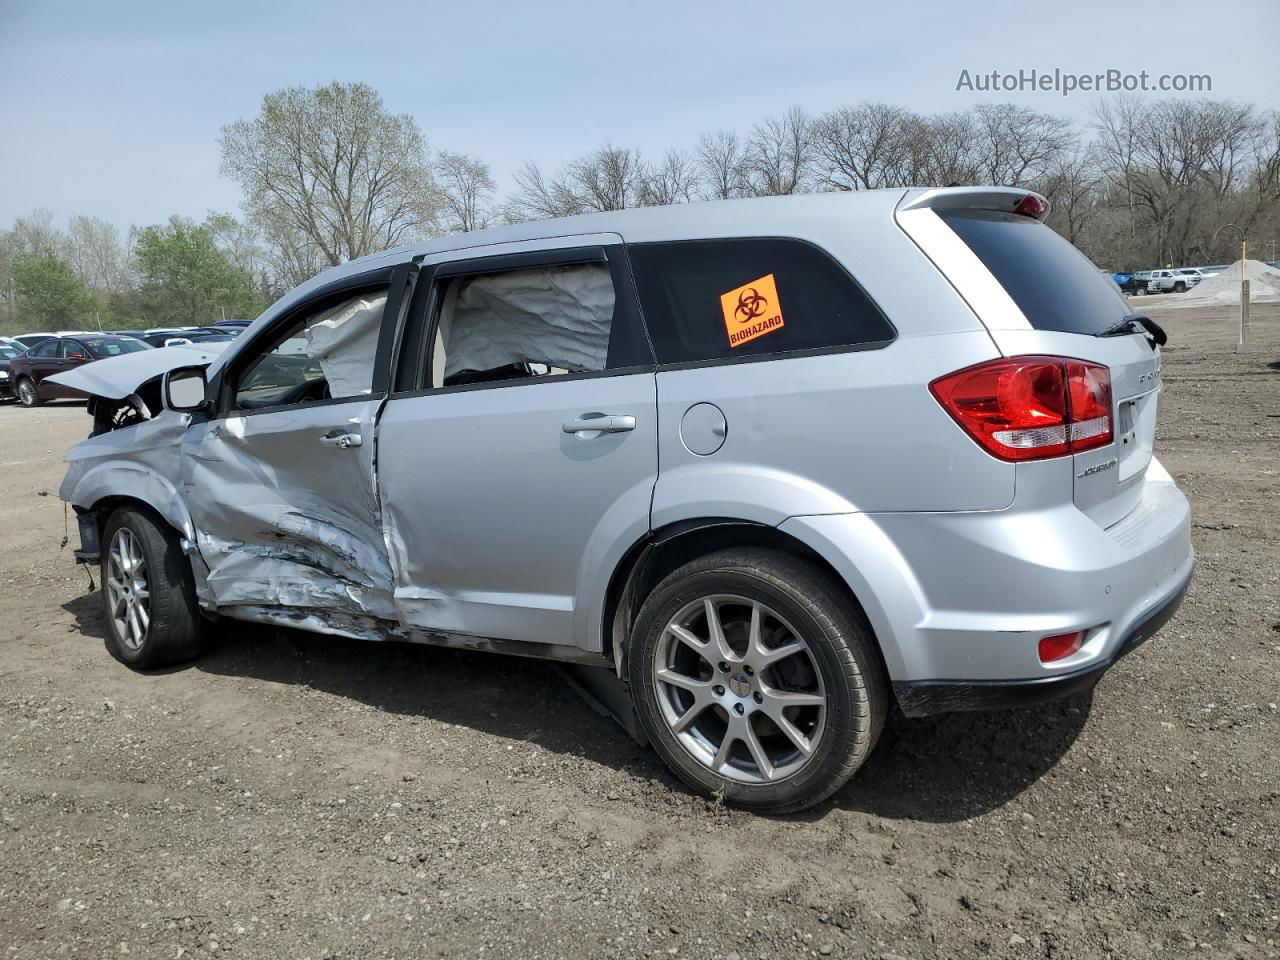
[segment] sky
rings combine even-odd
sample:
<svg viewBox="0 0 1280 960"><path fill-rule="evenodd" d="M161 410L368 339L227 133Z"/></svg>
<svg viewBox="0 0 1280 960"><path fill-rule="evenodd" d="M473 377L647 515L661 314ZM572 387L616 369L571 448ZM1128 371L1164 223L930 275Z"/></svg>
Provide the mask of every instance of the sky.
<svg viewBox="0 0 1280 960"><path fill-rule="evenodd" d="M798 104L812 113L871 99L925 112L960 110L982 102L1016 102L1088 122L1098 94L1042 92L994 93L956 89L961 75L1036 69L1084 74L1108 70L1211 75L1213 97L1280 107L1280 58L1275 52L1280 4L1273 0L1131 2L988 0L982 3L844 2L578 2L333 2L90 0L0 0L0 230L37 207L48 207L60 224L75 213L101 217L119 225L160 223L173 213L201 219L211 210L239 212L241 190L219 172L218 134L224 124L256 115L264 94L287 86L363 80L381 93L388 111L413 114L431 147L469 153L489 162L502 189L527 159L551 169L607 141L655 156L717 127L747 131L754 122Z"/></svg>

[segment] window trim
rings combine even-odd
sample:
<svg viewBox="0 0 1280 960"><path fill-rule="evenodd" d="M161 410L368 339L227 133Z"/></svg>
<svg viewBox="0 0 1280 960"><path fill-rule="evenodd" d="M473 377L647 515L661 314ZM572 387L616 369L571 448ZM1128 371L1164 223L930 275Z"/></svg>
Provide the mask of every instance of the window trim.
<svg viewBox="0 0 1280 960"><path fill-rule="evenodd" d="M843 263L821 245L802 238L784 235L734 236L706 237L624 243L625 251L638 305L643 315L644 305L630 260L631 248L650 246L716 242L779 241L798 244L810 248L838 269L862 295L884 322L892 335L886 339L820 347L803 347L764 353L663 362L659 360L656 369L660 372L768 361L871 351L887 348L899 339L900 332L887 313ZM650 333L650 348L656 360L657 352Z"/></svg>
<svg viewBox="0 0 1280 960"><path fill-rule="evenodd" d="M260 349L305 314L336 303L361 291L387 289L388 299L383 314L375 357L371 393L351 397L331 398L306 403L304 408L309 409L353 402L384 399L387 394L385 372L380 386L379 368L389 365L390 346L396 334L395 323L388 325L387 318L393 306L393 296L397 290L402 294L406 288L395 281L398 273L407 282L410 278L410 262L406 261L334 281L319 288L310 295L276 316L235 352L228 362L216 372L210 383L217 397L215 408L208 419L217 420L296 410L303 405L295 403L244 409L235 407L235 384L247 365L261 356ZM403 296L395 300L396 313L402 313Z"/></svg>
<svg viewBox="0 0 1280 960"><path fill-rule="evenodd" d="M558 383L655 371L657 365L623 243L617 244L535 249L504 254L454 259L424 266L421 283L401 340L402 346L410 346L416 356L410 358L408 350L401 350L389 398L393 399L551 383ZM633 323L642 334L650 362L594 371L583 371L552 376L431 387L428 382L434 359L435 337L439 319L441 281L548 266L570 266L585 263L603 263L608 267L615 297L615 312L609 333L612 339L613 323ZM612 258L608 254L615 248L619 254Z"/></svg>

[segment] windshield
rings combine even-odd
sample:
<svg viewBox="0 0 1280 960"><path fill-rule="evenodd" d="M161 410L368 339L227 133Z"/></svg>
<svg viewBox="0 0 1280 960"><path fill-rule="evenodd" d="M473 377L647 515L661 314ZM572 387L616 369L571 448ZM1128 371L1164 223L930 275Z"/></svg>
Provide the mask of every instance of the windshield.
<svg viewBox="0 0 1280 960"><path fill-rule="evenodd" d="M148 349L148 345L141 341L124 338L84 338L82 342L92 355L97 358L104 358Z"/></svg>
<svg viewBox="0 0 1280 960"><path fill-rule="evenodd" d="M1132 311L1116 286L1073 246L1053 230L1036 220L1016 215L967 210L941 213L942 218L998 280L1029 322L1037 330L1094 335L1103 332Z"/></svg>

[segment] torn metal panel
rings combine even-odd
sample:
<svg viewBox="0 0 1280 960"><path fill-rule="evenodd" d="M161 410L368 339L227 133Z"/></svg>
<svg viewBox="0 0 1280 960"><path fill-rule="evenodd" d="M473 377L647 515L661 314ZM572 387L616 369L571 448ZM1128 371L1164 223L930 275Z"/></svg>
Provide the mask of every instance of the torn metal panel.
<svg viewBox="0 0 1280 960"><path fill-rule="evenodd" d="M199 552L208 568L206 583L217 607L245 605L277 606L396 620L392 596L393 578L373 483L373 419L380 401L371 399L339 404L302 405L288 410L214 420L193 429L186 442L184 484L197 533ZM327 441L342 435L360 439L345 447Z"/></svg>
<svg viewBox="0 0 1280 960"><path fill-rule="evenodd" d="M72 447L66 455L67 469L60 490L60 498L80 508L88 510L106 497L127 496L147 503L187 538L194 537L194 530L181 487L181 442L187 430L188 416L170 411L164 411L156 416L125 428L96 435Z"/></svg>

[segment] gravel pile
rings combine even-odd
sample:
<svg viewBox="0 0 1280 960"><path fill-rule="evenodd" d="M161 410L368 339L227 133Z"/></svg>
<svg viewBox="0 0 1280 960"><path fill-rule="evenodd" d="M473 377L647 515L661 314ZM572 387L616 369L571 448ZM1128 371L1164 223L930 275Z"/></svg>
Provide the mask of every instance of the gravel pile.
<svg viewBox="0 0 1280 960"><path fill-rule="evenodd" d="M1179 306L1205 306L1213 304L1240 304L1240 261L1236 261L1220 273L1203 281L1177 300ZM1246 263L1246 276L1250 283L1250 302L1280 300L1280 271L1273 268L1262 262L1250 259Z"/></svg>

